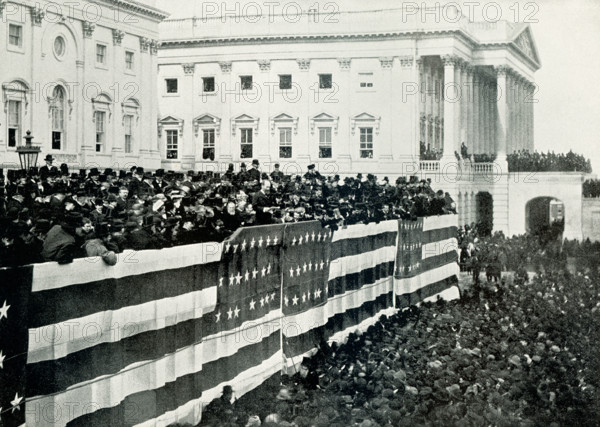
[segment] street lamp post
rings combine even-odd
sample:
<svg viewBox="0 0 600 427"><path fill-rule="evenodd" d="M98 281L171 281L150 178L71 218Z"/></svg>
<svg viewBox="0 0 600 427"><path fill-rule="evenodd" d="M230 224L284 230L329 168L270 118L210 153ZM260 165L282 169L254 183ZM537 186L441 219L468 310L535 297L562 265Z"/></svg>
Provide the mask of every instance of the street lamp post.
<svg viewBox="0 0 600 427"><path fill-rule="evenodd" d="M27 130L25 138L25 145L18 146L16 150L18 153L21 165L22 170L29 171L31 167L35 167L37 163L38 156L42 148L32 145L32 141L34 137L31 135L31 131Z"/></svg>

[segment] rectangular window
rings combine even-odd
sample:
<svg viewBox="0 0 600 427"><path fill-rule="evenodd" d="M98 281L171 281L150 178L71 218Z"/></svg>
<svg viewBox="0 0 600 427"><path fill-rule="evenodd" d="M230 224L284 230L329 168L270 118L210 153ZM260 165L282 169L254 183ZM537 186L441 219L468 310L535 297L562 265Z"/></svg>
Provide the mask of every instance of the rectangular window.
<svg viewBox="0 0 600 427"><path fill-rule="evenodd" d="M97 44L96 47L96 60L97 64L106 64L106 46L101 44Z"/></svg>
<svg viewBox="0 0 600 427"><path fill-rule="evenodd" d="M373 73L359 73L359 85L361 89L372 88L373 86Z"/></svg>
<svg viewBox="0 0 600 427"><path fill-rule="evenodd" d="M292 88L292 76L288 74L284 74L286 75L279 75L279 89L284 90L288 90Z"/></svg>
<svg viewBox="0 0 600 427"><path fill-rule="evenodd" d="M20 138L21 130L21 101L10 100L8 103L8 147L16 147L18 142Z"/></svg>
<svg viewBox="0 0 600 427"><path fill-rule="evenodd" d="M203 82L203 92L207 93L211 93L215 91L215 81L214 77L204 77L202 78Z"/></svg>
<svg viewBox="0 0 600 427"><path fill-rule="evenodd" d="M331 89L332 87L332 74L319 74L319 88L322 89Z"/></svg>
<svg viewBox="0 0 600 427"><path fill-rule="evenodd" d="M252 76L240 76L241 89L244 90L252 90L253 80Z"/></svg>
<svg viewBox="0 0 600 427"><path fill-rule="evenodd" d="M241 136L241 151L240 158L253 158L253 128L240 128Z"/></svg>
<svg viewBox="0 0 600 427"><path fill-rule="evenodd" d="M280 145L279 156L281 158L292 158L292 135L291 128L279 128L279 141Z"/></svg>
<svg viewBox="0 0 600 427"><path fill-rule="evenodd" d="M373 158L373 128L360 128L360 158Z"/></svg>
<svg viewBox="0 0 600 427"><path fill-rule="evenodd" d="M125 61L126 69L129 70L133 70L134 62L134 52L128 51L126 51L125 54Z"/></svg>
<svg viewBox="0 0 600 427"><path fill-rule="evenodd" d="M106 113L102 111L95 111L96 135L96 143L95 152L102 152L104 148L105 138L105 125Z"/></svg>
<svg viewBox="0 0 600 427"><path fill-rule="evenodd" d="M331 128L329 127L319 128L319 158L332 158L332 149Z"/></svg>
<svg viewBox="0 0 600 427"><path fill-rule="evenodd" d="M9 24L9 44L13 46L21 48L23 44L23 39L22 34L23 28L21 25Z"/></svg>
<svg viewBox="0 0 600 427"><path fill-rule="evenodd" d="M56 106L51 109L52 115L52 140L51 145L53 150L60 150L62 146L63 135L64 129L64 110L57 106Z"/></svg>
<svg viewBox="0 0 600 427"><path fill-rule="evenodd" d="M133 124L133 115L125 115L124 118L124 153L132 153L132 146Z"/></svg>
<svg viewBox="0 0 600 427"><path fill-rule="evenodd" d="M178 79L170 78L169 79L165 79L166 87L166 93L169 94L177 94L178 92Z"/></svg>
<svg viewBox="0 0 600 427"><path fill-rule="evenodd" d="M178 159L178 130L167 130L166 133L167 140L166 147L166 155L167 159Z"/></svg>
<svg viewBox="0 0 600 427"><path fill-rule="evenodd" d="M215 129L203 129L203 159L208 160L214 160L215 154Z"/></svg>

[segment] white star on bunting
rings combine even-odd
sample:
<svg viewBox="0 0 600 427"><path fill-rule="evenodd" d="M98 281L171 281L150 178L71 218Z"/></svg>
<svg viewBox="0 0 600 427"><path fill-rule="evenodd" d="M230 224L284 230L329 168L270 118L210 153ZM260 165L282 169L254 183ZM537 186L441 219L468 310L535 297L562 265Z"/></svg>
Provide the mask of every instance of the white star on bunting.
<svg viewBox="0 0 600 427"><path fill-rule="evenodd" d="M236 283L236 284L240 284L241 282L242 277L238 271L238 273L236 277L235 275Z"/></svg>
<svg viewBox="0 0 600 427"><path fill-rule="evenodd" d="M302 245L303 239L302 235L299 239L299 245Z"/></svg>
<svg viewBox="0 0 600 427"><path fill-rule="evenodd" d="M310 237L308 232L306 232L305 237L305 242L308 242L309 241L309 237Z"/></svg>
<svg viewBox="0 0 600 427"><path fill-rule="evenodd" d="M315 298L320 298L322 291L319 289L318 289L314 292Z"/></svg>
<svg viewBox="0 0 600 427"><path fill-rule="evenodd" d="M220 278L219 281L219 287L222 287L223 286L223 282L224 278Z"/></svg>
<svg viewBox="0 0 600 427"><path fill-rule="evenodd" d="M218 311L215 317L216 317L216 323L218 323L220 321L221 313L219 312Z"/></svg>
<svg viewBox="0 0 600 427"><path fill-rule="evenodd" d="M270 274L271 270L271 264L269 263L267 267L267 274Z"/></svg>
<svg viewBox="0 0 600 427"><path fill-rule="evenodd" d="M302 295L302 302L305 303L306 301L306 295L304 292Z"/></svg>
<svg viewBox="0 0 600 427"><path fill-rule="evenodd" d="M232 286L234 283L235 278L232 274L229 279L229 286Z"/></svg>
<svg viewBox="0 0 600 427"><path fill-rule="evenodd" d="M261 277L265 277L266 272L266 268L264 266L261 271Z"/></svg>
<svg viewBox="0 0 600 427"><path fill-rule="evenodd" d="M263 296L260 300L260 306L263 307L264 307L265 301L265 300Z"/></svg>
<svg viewBox="0 0 600 427"><path fill-rule="evenodd" d="M240 308L239 310L237 306L236 306L234 310L234 316L235 318L239 317Z"/></svg>
<svg viewBox="0 0 600 427"><path fill-rule="evenodd" d="M249 310L254 310L255 308L256 301L253 300L255 299L252 299L249 304Z"/></svg>
<svg viewBox="0 0 600 427"><path fill-rule="evenodd" d="M227 310L228 318L228 319L232 319L233 312L230 307L228 312Z"/></svg>
<svg viewBox="0 0 600 427"><path fill-rule="evenodd" d="M233 250L234 254L236 252L239 245L238 244L234 244L236 245L233 245Z"/></svg>
<svg viewBox="0 0 600 427"><path fill-rule="evenodd" d="M254 238L253 237L250 243L250 248L254 248L256 242Z"/></svg>
<svg viewBox="0 0 600 427"><path fill-rule="evenodd" d="M303 272L306 272L307 270L307 265L308 264L304 263L303 268Z"/></svg>
<svg viewBox="0 0 600 427"><path fill-rule="evenodd" d="M8 318L7 314L8 310L11 306L9 305L7 305L7 301L5 300L3 305L0 309L0 319L4 318L2 317Z"/></svg>
<svg viewBox="0 0 600 427"><path fill-rule="evenodd" d="M266 243L267 246L269 246L271 241L270 236L267 236Z"/></svg>
<svg viewBox="0 0 600 427"><path fill-rule="evenodd" d="M252 272L252 278L255 279L257 278L258 271L254 268Z"/></svg>
<svg viewBox="0 0 600 427"><path fill-rule="evenodd" d="M287 296L284 296L284 302L285 306L288 306L289 302L289 300Z"/></svg>
<svg viewBox="0 0 600 427"><path fill-rule="evenodd" d="M261 235L260 238L258 242L258 246L261 247L262 247L263 239Z"/></svg>
<svg viewBox="0 0 600 427"><path fill-rule="evenodd" d="M300 274L301 270L300 266L298 265L296 270L296 274L298 275Z"/></svg>
<svg viewBox="0 0 600 427"><path fill-rule="evenodd" d="M270 300L273 301L274 301L276 293L275 295L275 293L271 293L271 295Z"/></svg>
<svg viewBox="0 0 600 427"><path fill-rule="evenodd" d="M298 301L298 299L296 295L294 295L293 299L292 297L293 305L297 305Z"/></svg>
<svg viewBox="0 0 600 427"><path fill-rule="evenodd" d="M250 274L248 270L247 269L244 275L244 278L246 282L248 282Z"/></svg>
<svg viewBox="0 0 600 427"><path fill-rule="evenodd" d="M247 245L246 240L244 240L241 245L241 251L245 251L246 245Z"/></svg>
<svg viewBox="0 0 600 427"><path fill-rule="evenodd" d="M311 236L312 238L313 243L315 241L315 237L316 235L314 231L313 231Z"/></svg>
<svg viewBox="0 0 600 427"><path fill-rule="evenodd" d="M297 241L295 237L294 237L292 241L292 245L295 245Z"/></svg>
<svg viewBox="0 0 600 427"><path fill-rule="evenodd" d="M18 392L17 394L16 392L14 400L10 402L13 407L12 410L13 413L16 410L20 410L20 408L19 406L23 398L18 396Z"/></svg>
<svg viewBox="0 0 600 427"><path fill-rule="evenodd" d="M277 245L278 239L277 237L274 237L273 241L273 245Z"/></svg>
<svg viewBox="0 0 600 427"><path fill-rule="evenodd" d="M225 252L228 252L231 246L229 242L227 242L225 246Z"/></svg>
<svg viewBox="0 0 600 427"><path fill-rule="evenodd" d="M290 277L293 277L294 275L294 269L292 268L291 267L289 271L290 273Z"/></svg>
<svg viewBox="0 0 600 427"><path fill-rule="evenodd" d="M313 270L312 269L312 262L309 262L308 267L309 271Z"/></svg>

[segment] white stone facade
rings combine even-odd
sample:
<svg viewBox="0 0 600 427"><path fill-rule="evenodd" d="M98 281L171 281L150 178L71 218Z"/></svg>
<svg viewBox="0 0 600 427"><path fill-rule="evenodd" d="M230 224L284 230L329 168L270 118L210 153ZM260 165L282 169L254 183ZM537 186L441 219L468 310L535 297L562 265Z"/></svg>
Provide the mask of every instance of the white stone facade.
<svg viewBox="0 0 600 427"><path fill-rule="evenodd" d="M533 149L533 103L526 98L534 92L533 75L540 65L530 29L527 25L501 21L494 23L472 23L462 16L450 23L430 15L423 22L417 17L400 16L398 11L353 13L339 12L334 23L326 24L327 14L305 12L297 22L289 22L286 16L256 17L221 17L166 20L161 25L158 84L159 102L159 142L163 167L170 169L222 169L230 162L238 163L256 158L270 164L277 162L289 166L289 173L316 162L321 171L348 174L375 172L379 174L408 174L418 169L420 145L443 152L444 162L452 162L463 141L471 153L497 155L501 163L506 154L517 149ZM244 156L242 145L248 145L249 136L238 129L251 129L252 153ZM324 89L323 78L332 80L331 89ZM167 93L167 80L178 86ZM248 90L241 87L248 78L252 79Z"/></svg>
<svg viewBox="0 0 600 427"><path fill-rule="evenodd" d="M29 129L35 138L33 144L41 147L41 157L51 153L56 159L55 164L66 163L73 168L108 167L123 168L131 164L142 164L148 167L159 167L160 163L156 134L157 94L155 89L158 40L158 23L167 16L147 3L110 0L70 2L66 1L12 1L0 0L0 74L3 108L0 112L0 162L4 168L18 167L19 161L15 148L23 143L23 137Z"/></svg>

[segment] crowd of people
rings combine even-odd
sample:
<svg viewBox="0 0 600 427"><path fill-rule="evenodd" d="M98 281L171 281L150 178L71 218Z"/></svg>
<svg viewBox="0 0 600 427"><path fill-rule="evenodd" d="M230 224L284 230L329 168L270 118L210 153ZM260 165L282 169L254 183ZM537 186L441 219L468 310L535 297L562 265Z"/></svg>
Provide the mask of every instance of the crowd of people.
<svg viewBox="0 0 600 427"><path fill-rule="evenodd" d="M600 197L600 179L588 179L583 183L582 190L583 197L588 198L596 198Z"/></svg>
<svg viewBox="0 0 600 427"><path fill-rule="evenodd" d="M564 425L596 426L599 419L600 362L597 345L600 339L600 297L596 279L578 268L571 272L549 247L538 255L543 268L530 278L506 273L501 281L463 287L461 299L449 302L426 303L390 317L385 317L362 333L352 333L343 345L321 343L315 356L303 362L298 372L290 377L276 375L260 387L235 401L231 400L209 405L201 426L324 426L338 427L356 425L364 427L397 426ZM506 239L499 235L479 245L481 252L518 251L513 257L507 257L506 266L510 269L521 264L516 257L537 246L527 235ZM585 244L569 242L570 251L579 252L591 249Z"/></svg>
<svg viewBox="0 0 600 427"><path fill-rule="evenodd" d="M159 169L153 173L136 166L129 171L100 170L96 168L71 174L66 164L54 167L52 155L47 155L45 167L28 171L9 171L7 181L0 184L0 267L48 261L67 263L78 257L101 256L108 265L116 263L116 254L126 249L140 250L161 248L208 241L221 241L242 226L317 220L327 227L334 228L351 224L375 222L396 218L413 219L424 216L456 213L456 206L450 195L440 190L434 191L429 180L399 178L393 183L386 176L380 180L372 174L342 178L338 175L324 177L310 164L305 175L284 175L277 164L271 173L261 172L258 160L253 160L250 169L242 163L238 172L231 163L225 173L199 172L176 173Z"/></svg>
<svg viewBox="0 0 600 427"><path fill-rule="evenodd" d="M420 160L425 161L439 161L442 157L443 153L441 149L432 148L430 144L426 144L422 140L420 143Z"/></svg>
<svg viewBox="0 0 600 427"><path fill-rule="evenodd" d="M582 155L570 151L566 154L562 153L556 154L553 152L541 153L536 151L532 152L525 150L519 150L507 156L508 168L509 172L547 172L551 171L562 172L579 172L592 173L591 161Z"/></svg>

